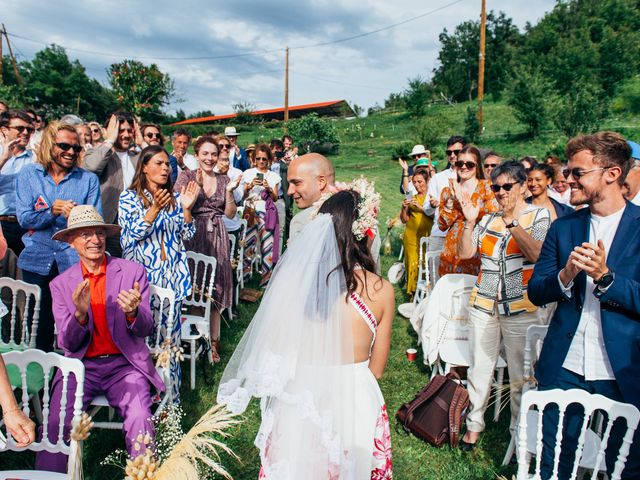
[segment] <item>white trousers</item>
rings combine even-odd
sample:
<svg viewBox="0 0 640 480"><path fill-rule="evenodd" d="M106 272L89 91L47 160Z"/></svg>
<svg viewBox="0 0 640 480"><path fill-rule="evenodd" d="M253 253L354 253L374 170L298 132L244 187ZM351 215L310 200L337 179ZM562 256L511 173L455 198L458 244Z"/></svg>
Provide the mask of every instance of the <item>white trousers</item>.
<svg viewBox="0 0 640 480"><path fill-rule="evenodd" d="M468 431L481 432L485 429L484 414L487 408L496 364L500 352L501 340L504 345L510 384L510 395L511 417L510 430L514 430L518 418L522 386L524 351L527 328L531 325L541 323L540 315L537 311L513 316L505 316L497 314L488 314L472 307L469 310L469 326L470 366L468 370L468 390L471 406L466 422Z"/></svg>

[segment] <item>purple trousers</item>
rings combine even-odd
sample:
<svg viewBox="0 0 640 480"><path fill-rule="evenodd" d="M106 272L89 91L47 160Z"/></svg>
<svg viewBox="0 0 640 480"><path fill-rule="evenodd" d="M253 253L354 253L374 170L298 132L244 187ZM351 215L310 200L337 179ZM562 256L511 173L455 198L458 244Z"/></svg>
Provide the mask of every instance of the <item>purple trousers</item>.
<svg viewBox="0 0 640 480"><path fill-rule="evenodd" d="M87 411L92 400L98 396L104 395L109 403L123 419L123 428L127 450L132 457L138 454L133 448L137 434L148 432L154 439L154 428L151 419L151 384L143 374L133 367L122 354L103 358L84 359L85 371L85 379L82 411ZM48 423L48 435L51 442L56 442L60 421L59 416L62 393L62 375L58 371L53 380L51 390L50 411ZM68 457L64 454L41 451L36 454L36 469L63 473L67 471ZM64 435L67 440L70 433L76 383L74 376L70 375L68 379L67 401L65 417ZM91 434L96 435L95 429Z"/></svg>

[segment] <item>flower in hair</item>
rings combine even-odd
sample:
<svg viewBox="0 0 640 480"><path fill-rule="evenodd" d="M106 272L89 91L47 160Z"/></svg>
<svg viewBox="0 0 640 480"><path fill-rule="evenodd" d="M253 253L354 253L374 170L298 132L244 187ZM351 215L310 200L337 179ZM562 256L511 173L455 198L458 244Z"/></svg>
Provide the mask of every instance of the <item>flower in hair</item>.
<svg viewBox="0 0 640 480"><path fill-rule="evenodd" d="M360 197L357 207L357 214L352 226L352 232L358 241L362 240L365 236L371 239L375 237L377 231L380 200L380 195L375 191L373 182L369 182L363 175L360 178L355 180L347 187L359 193Z"/></svg>

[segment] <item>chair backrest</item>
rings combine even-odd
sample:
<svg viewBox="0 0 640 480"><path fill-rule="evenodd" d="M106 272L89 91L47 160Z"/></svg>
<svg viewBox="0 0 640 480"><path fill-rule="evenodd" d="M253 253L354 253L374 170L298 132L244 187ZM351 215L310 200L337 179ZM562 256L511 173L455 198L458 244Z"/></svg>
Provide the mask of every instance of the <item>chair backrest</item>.
<svg viewBox="0 0 640 480"><path fill-rule="evenodd" d="M184 299L183 304L187 306L194 306L205 308L204 318L208 319L209 317L214 288L216 267L217 262L215 257L205 255L187 250L187 259L192 279L192 293Z"/></svg>
<svg viewBox="0 0 640 480"><path fill-rule="evenodd" d="M0 345L12 349L18 349L35 348L39 318L41 295L41 290L39 286L6 277L0 277L0 300L6 298L9 293L11 297L8 318L3 317L2 324L2 331L0 337Z"/></svg>
<svg viewBox="0 0 640 480"><path fill-rule="evenodd" d="M171 338L174 323L177 319L174 319L175 291L150 284L150 302L151 310L154 320L154 334L147 338L147 345L152 353L156 353L162 348L161 341L162 338ZM167 319L166 322L163 322L163 316Z"/></svg>
<svg viewBox="0 0 640 480"><path fill-rule="evenodd" d="M3 425L1 434L6 436L6 442L0 441L0 451L5 450L22 451L20 450L47 451L53 453L71 454L72 445L65 444L63 432L66 414L67 394L70 388L69 383L70 375L75 376L76 386L73 395L74 401L71 425L75 425L80 419L82 413L85 369L83 363L78 359L67 358L53 352L46 353L35 348L20 352L14 351L2 355L8 371L16 368L21 379L21 387L22 395L19 402L24 413L29 417L28 371L31 378L37 375L42 375L43 381L43 391L42 406L43 424L42 439L33 443L27 447L16 447L15 441L7 435ZM63 379L60 412L50 411L50 383L53 378L54 369L58 369ZM50 415L59 415L59 429L54 443L49 440L48 427Z"/></svg>
<svg viewBox="0 0 640 480"><path fill-rule="evenodd" d="M578 441L571 479L575 479L583 451L590 418L597 412L605 412L608 418L607 425L601 440L594 467L594 473L605 469L605 454L614 421L620 418L625 418L627 427L610 480L619 480L625 465L634 434L640 419L640 412L635 406L615 401L601 395L595 395L579 389L564 390L554 389L544 391L530 390L524 393L522 397L518 428L518 479L540 478L540 473L543 445L542 440L544 409L549 405L555 405L559 408L550 413L548 409L546 414L556 415L559 409L559 426L563 425L564 416L568 406L572 404L580 404L584 409L584 416ZM536 449L535 472L534 477L529 477L529 468L527 452L527 414L532 407L537 408L536 439ZM554 461L552 478L557 478L561 446L563 428L559 427L556 432L554 454Z"/></svg>
<svg viewBox="0 0 640 480"><path fill-rule="evenodd" d="M523 378L525 379L534 377L534 362L538 359L544 339L546 336L548 329L548 325L531 325L527 328L525 344L523 370ZM526 381L523 386L523 392L531 389L532 384Z"/></svg>
<svg viewBox="0 0 640 480"><path fill-rule="evenodd" d="M428 274L427 281L428 286L432 288L436 284L439 279L439 275L438 273L440 262L440 257L443 250L438 250L434 251L427 251L425 255L425 262L427 274Z"/></svg>
<svg viewBox="0 0 640 480"><path fill-rule="evenodd" d="M418 257L418 275L417 282L426 284L424 285L429 285L429 274L428 269L426 263L426 256L428 249L429 237L421 237L419 242Z"/></svg>
<svg viewBox="0 0 640 480"><path fill-rule="evenodd" d="M230 243L230 260L233 265L236 242L236 238L233 234L228 234L228 238Z"/></svg>

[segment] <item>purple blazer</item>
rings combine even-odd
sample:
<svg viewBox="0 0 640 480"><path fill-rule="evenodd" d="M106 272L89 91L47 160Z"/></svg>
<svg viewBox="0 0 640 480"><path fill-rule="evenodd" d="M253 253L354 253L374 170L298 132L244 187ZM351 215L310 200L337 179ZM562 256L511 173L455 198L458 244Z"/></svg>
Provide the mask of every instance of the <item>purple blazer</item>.
<svg viewBox="0 0 640 480"><path fill-rule="evenodd" d="M160 391L166 390L164 384L156 370L145 340L154 331L154 320L150 310L149 295L149 285L144 267L137 263L107 255L106 278L106 313L108 327L114 342L128 361L148 379L150 383ZM88 312L89 320L85 326L80 325L75 317L75 306L73 302L73 293L78 284L83 281L81 263L78 262L50 282L53 303L52 307L58 334L58 344L64 352L65 356L82 360L90 344L94 327L92 312ZM138 282L142 298L135 321L130 324L116 301L119 291L133 288L135 282Z"/></svg>

